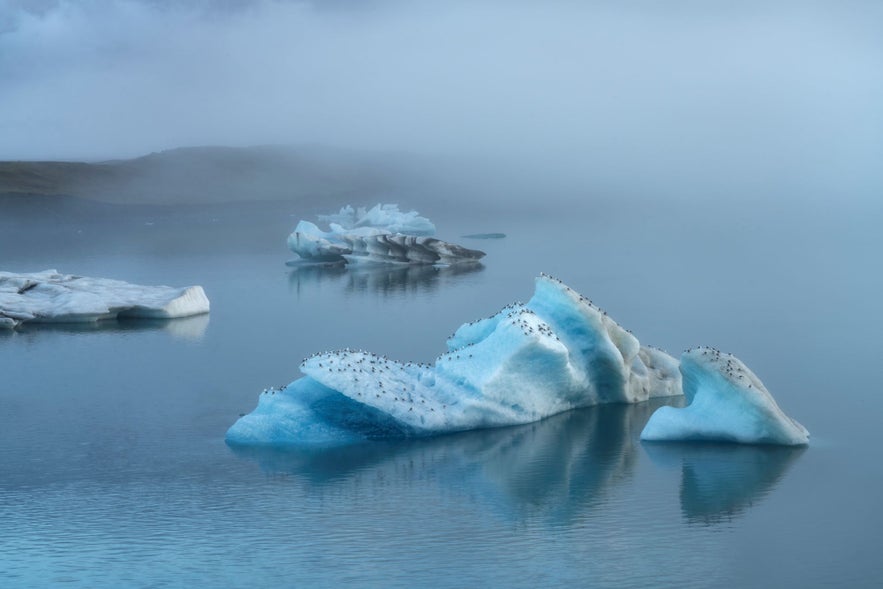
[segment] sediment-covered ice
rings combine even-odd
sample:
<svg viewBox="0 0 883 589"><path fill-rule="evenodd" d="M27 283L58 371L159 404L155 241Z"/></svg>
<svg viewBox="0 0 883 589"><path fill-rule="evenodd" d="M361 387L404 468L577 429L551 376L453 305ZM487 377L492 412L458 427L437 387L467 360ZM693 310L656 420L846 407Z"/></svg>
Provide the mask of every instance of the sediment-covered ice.
<svg viewBox="0 0 883 589"><path fill-rule="evenodd" d="M24 322L47 323L84 323L116 318L153 318L157 319L185 317L209 312L209 302L202 288L198 286L179 288L164 286L142 286L116 280L60 274L55 270L47 270L42 272L21 274L0 272L0 328L14 328Z"/></svg>
<svg viewBox="0 0 883 589"><path fill-rule="evenodd" d="M786 415L779 407L758 377L733 355L723 354L712 348L703 347L689 350L681 356L680 365L684 395L689 405L682 408L661 407L652 415L640 437L648 441L719 441L758 444L802 445L809 442L809 433L801 424Z"/></svg>
<svg viewBox="0 0 883 589"><path fill-rule="evenodd" d="M227 432L227 441L236 444L328 444L375 438L419 436L464 430L528 423L574 408L609 402L634 403L652 398L682 394L677 360L658 349L644 346L594 304L556 279L543 275L537 279L535 294L526 304L511 304L491 317L463 325L447 340L448 351L437 358L434 365L395 361L363 351L347 350L318 354L304 361L300 368L306 376L280 390L265 390L256 409L238 420Z"/></svg>
<svg viewBox="0 0 883 589"><path fill-rule="evenodd" d="M396 205L378 205L369 210L361 208L356 212L350 207L344 207L339 214L320 216L320 219L330 222L328 231L324 231L315 224L304 220L300 221L288 238L288 247L299 256L299 261L321 263L344 262L351 264L432 264L448 265L465 262L476 262L484 256L484 252L470 249L427 236L434 233L435 228L430 221L413 211L406 213L399 212Z"/></svg>

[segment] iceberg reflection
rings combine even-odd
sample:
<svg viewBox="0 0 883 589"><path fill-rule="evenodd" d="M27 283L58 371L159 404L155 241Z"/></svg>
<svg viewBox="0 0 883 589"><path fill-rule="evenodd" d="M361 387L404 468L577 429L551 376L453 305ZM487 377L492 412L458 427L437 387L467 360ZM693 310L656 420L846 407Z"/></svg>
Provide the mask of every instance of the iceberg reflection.
<svg viewBox="0 0 883 589"><path fill-rule="evenodd" d="M203 338L210 321L210 314L203 314L173 319L163 318L132 318L122 317L93 322L69 323L27 323L15 330L0 330L0 337L29 337L37 333L48 333L75 334L98 333L106 334L113 333L163 331L176 338L197 341Z"/></svg>
<svg viewBox="0 0 883 589"><path fill-rule="evenodd" d="M630 479L638 458L638 433L650 414L661 403L657 401L635 405L611 404L575 410L527 425L472 431L428 438L371 442L342 447L285 449L269 447L231 446L231 450L241 457L255 462L270 476L291 477L310 486L358 493L358 483L367 475L387 486L410 485L415 480L435 480L440 486L462 492L490 506L495 511L513 520L539 517L553 524L568 523L585 510L604 503L609 490Z"/></svg>
<svg viewBox="0 0 883 589"><path fill-rule="evenodd" d="M680 465L682 469L680 496L682 512L689 523L715 524L730 521L752 507L773 491L781 481L790 467L804 451L806 447L768 446L751 446L732 444L645 444L644 448L654 463L664 467L676 467Z"/></svg>
<svg viewBox="0 0 883 589"><path fill-rule="evenodd" d="M426 293L434 291L460 276L482 271L485 265L477 263L464 263L448 266L417 265L348 267L342 264L310 264L290 266L289 283L292 290L299 294L302 288L324 283L339 283L346 294L374 293L388 295L416 292Z"/></svg>

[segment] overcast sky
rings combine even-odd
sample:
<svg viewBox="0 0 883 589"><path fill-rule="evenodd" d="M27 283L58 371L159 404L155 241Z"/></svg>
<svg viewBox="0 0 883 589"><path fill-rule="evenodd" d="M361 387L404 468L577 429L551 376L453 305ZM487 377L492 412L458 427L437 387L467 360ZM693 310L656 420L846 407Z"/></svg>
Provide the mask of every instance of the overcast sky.
<svg viewBox="0 0 883 589"><path fill-rule="evenodd" d="M713 167L730 158L756 173L834 165L843 176L865 173L871 164L879 165L883 148L883 3L874 1L786 2L671 1L599 2L557 1L344 1L0 0L0 159L127 157L184 145L242 145L315 142L344 147L504 157L517 161L582 163L623 173L641 166L663 170L690 162Z"/></svg>

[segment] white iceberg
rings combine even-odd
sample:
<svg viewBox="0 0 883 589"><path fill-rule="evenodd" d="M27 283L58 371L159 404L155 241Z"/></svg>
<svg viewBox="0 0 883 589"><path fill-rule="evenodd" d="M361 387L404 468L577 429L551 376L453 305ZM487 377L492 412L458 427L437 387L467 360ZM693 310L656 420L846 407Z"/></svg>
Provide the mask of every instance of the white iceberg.
<svg viewBox="0 0 883 589"><path fill-rule="evenodd" d="M363 207L356 212L350 207L345 207L336 215L320 215L321 220L329 221L329 231L324 231L312 222L301 220L289 236L287 242L289 249L298 255L300 262L321 263L346 262L350 264L427 264L448 265L466 262L476 262L484 256L484 252L469 249L428 236L435 232L435 228L429 220L420 216L414 211L402 214L396 205L378 205L367 211Z"/></svg>
<svg viewBox="0 0 883 589"><path fill-rule="evenodd" d="M264 391L254 412L240 418L227 432L228 443L246 445L334 444L366 439L419 436L532 422L574 408L613 402L636 403L650 398L681 395L681 379L676 359L657 349L640 345L638 340L585 298L557 280L543 275L536 280L536 292L528 303L510 305L491 317L461 326L448 340L448 351L438 357L434 365L398 362L363 351L347 350L318 354L304 361L300 368L306 376L281 389Z"/></svg>
<svg viewBox="0 0 883 589"><path fill-rule="evenodd" d="M362 228L371 228L380 229L389 233L400 233L410 235L423 235L430 236L435 234L436 229L434 225L428 218L420 216L417 211L401 212L396 204L378 204L369 209L362 207L356 209L348 205L340 209L339 213L326 215L319 215L319 219L324 222L337 225L347 232Z"/></svg>
<svg viewBox="0 0 883 589"><path fill-rule="evenodd" d="M198 286L179 288L164 286L142 286L116 280L60 274L55 270L47 270L42 272L18 274L0 271L0 328L14 329L24 322L47 323L86 323L117 318L140 318L163 319L186 317L209 312L210 304L202 288Z"/></svg>
<svg viewBox="0 0 883 589"><path fill-rule="evenodd" d="M681 408L661 407L650 418L641 435L643 441L719 441L757 444L808 445L809 433L801 424L786 415L778 406L759 378L732 354L723 354L712 348L703 347L687 351L681 356L680 369L683 379L683 390L688 406Z"/></svg>

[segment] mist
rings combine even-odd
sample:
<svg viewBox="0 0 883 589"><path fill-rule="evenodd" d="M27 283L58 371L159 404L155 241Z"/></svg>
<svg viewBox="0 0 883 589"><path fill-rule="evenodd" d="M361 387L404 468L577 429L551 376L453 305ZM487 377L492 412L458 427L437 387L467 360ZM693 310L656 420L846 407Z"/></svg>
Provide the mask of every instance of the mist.
<svg viewBox="0 0 883 589"><path fill-rule="evenodd" d="M609 190L654 190L713 196L725 190L875 195L883 188L883 108L883 5L876 2L552 2L258 1L43 0L6 2L0 10L0 159L52 159L95 160L130 157L181 146L214 145L320 144L357 150L403 152L494 164L498 174L534 174L555 182L583 183Z"/></svg>

